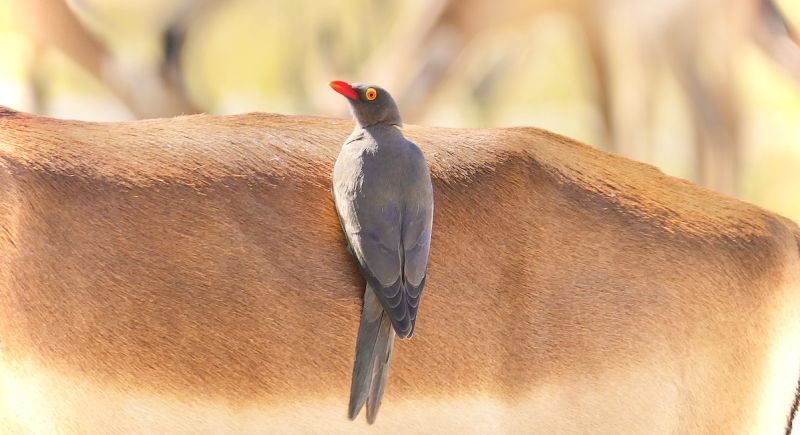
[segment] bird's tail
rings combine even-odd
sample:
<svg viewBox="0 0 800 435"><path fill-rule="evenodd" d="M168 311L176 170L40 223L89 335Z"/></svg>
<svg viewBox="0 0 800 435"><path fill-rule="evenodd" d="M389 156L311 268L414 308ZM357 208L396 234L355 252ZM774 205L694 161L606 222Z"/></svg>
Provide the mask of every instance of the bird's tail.
<svg viewBox="0 0 800 435"><path fill-rule="evenodd" d="M357 339L348 416L354 420L366 402L367 410L367 420L370 425L375 421L387 380L389 365L395 334L388 316L384 311L373 289L368 284L365 291L361 320Z"/></svg>

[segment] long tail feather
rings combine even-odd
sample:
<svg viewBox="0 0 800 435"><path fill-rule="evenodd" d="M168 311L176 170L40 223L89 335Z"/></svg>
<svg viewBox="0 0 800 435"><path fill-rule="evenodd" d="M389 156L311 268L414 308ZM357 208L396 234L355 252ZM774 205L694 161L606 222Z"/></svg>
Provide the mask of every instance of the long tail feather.
<svg viewBox="0 0 800 435"><path fill-rule="evenodd" d="M389 363L395 335L388 317L384 311L372 288L368 285L365 291L364 302L357 340L349 407L349 418L354 420L366 402L368 423L372 424L375 420L381 401L388 375Z"/></svg>
<svg viewBox="0 0 800 435"><path fill-rule="evenodd" d="M369 424L374 423L376 417L380 406L388 376L389 361L393 347L395 333L393 329L388 315L384 312L381 319L380 330L373 355L375 359L373 366L373 371L369 394L366 404L367 414L367 420Z"/></svg>

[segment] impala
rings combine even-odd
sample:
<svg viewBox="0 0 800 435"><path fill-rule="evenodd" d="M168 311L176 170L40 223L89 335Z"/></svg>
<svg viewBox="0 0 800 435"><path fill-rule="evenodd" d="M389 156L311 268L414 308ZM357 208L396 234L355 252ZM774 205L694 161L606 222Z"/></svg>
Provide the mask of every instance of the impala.
<svg viewBox="0 0 800 435"><path fill-rule="evenodd" d="M48 119L0 108L0 433L662 433L781 433L787 430L800 374L800 231L793 222L761 209L665 175L655 168L601 152L552 133L532 128L468 130L408 126L404 131L427 155L434 183L436 214L428 281L414 339L397 344L381 415L373 427L346 417L353 350L364 285L347 250L330 194L330 172L350 121L257 114L226 117L199 115L169 119L105 124Z"/></svg>

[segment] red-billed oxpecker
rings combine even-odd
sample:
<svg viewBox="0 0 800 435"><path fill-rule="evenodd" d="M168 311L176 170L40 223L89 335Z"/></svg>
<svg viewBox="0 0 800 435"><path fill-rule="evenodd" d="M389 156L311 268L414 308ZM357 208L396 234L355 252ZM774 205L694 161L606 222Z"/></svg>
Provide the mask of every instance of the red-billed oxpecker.
<svg viewBox="0 0 800 435"><path fill-rule="evenodd" d="M337 211L351 251L358 263L366 282L363 308L357 339L348 416L353 420L366 402L368 423L374 422L385 386L395 333L400 339L412 337L421 295L425 283L431 237L433 210L432 184L427 163L420 149L404 137L401 131L402 121L397 105L388 92L377 86L333 81L330 86L348 99L356 122L354 131L345 141L334 167L332 188Z"/></svg>

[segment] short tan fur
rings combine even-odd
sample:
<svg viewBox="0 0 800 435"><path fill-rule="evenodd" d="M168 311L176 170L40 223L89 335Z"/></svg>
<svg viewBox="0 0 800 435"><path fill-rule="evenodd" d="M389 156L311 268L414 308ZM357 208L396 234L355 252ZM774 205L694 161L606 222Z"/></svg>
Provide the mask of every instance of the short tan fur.
<svg viewBox="0 0 800 435"><path fill-rule="evenodd" d="M408 126L404 133L422 148L431 167L437 206L428 281L414 339L396 345L390 381L378 421L373 427L346 419L346 407L363 282L345 246L330 194L330 171L350 121L255 114L227 117L203 116L109 124L57 120L0 109L0 431L214 433L354 433L373 430L389 433L585 433L780 433L786 425L800 370L800 231L793 222L756 207L667 176L652 167L598 151L563 137L533 128L468 130Z"/></svg>

